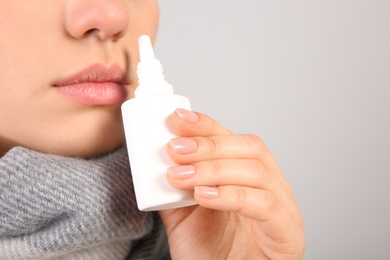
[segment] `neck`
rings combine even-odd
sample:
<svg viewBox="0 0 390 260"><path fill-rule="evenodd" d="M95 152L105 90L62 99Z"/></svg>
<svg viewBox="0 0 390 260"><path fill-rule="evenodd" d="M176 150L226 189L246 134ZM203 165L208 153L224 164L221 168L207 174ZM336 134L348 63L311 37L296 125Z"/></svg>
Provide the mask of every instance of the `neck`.
<svg viewBox="0 0 390 260"><path fill-rule="evenodd" d="M4 156L9 150L15 146L17 144L8 139L1 136L0 137L0 158Z"/></svg>

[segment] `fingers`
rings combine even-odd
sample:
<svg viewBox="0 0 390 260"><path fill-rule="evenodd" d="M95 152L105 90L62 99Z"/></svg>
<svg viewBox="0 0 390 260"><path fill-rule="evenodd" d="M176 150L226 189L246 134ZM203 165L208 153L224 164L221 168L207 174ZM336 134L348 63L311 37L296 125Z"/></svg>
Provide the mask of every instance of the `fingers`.
<svg viewBox="0 0 390 260"><path fill-rule="evenodd" d="M276 161L262 140L255 135L235 135L206 115L185 110L179 108L172 116L173 125L180 137L172 139L167 147L168 155L178 164L168 169L167 179L173 187L183 190L193 190L195 199L202 207L219 211L236 213L251 220L258 220L252 222L253 226L259 232L267 232L266 238L272 237L283 244L283 239L293 242L294 238L285 238L297 234L291 229L298 228L295 222L300 223L300 213L294 202L292 190L284 179Z"/></svg>
<svg viewBox="0 0 390 260"><path fill-rule="evenodd" d="M231 134L225 135L203 137L180 137L172 139L169 143L168 148L168 152L173 160L180 164L184 164L199 161L214 159L230 158L243 159L270 159L271 155L261 139L254 135L236 135Z"/></svg>
<svg viewBox="0 0 390 260"><path fill-rule="evenodd" d="M268 149L259 137L252 135L239 135L228 134L224 135L203 137L180 137L172 139L168 144L167 151L170 157L179 165L188 165L198 162L222 159L242 159L257 160L265 165L276 174L278 178L283 178L276 161ZM238 168L236 174L240 173Z"/></svg>
<svg viewBox="0 0 390 260"><path fill-rule="evenodd" d="M237 213L252 220L259 221L258 226L266 233L281 242L286 241L295 241L301 223L299 210L292 201L281 198L269 191L240 186L229 185L216 187L200 186L195 188L194 195L199 204L203 207L220 211ZM255 225L252 231L256 233L256 225Z"/></svg>
<svg viewBox="0 0 390 260"><path fill-rule="evenodd" d="M194 112L183 109L177 109L172 115L171 119L175 129L180 136L207 136L218 135L231 134L231 132L227 129L212 119L208 116L204 114Z"/></svg>
<svg viewBox="0 0 390 260"><path fill-rule="evenodd" d="M229 201L234 198L239 199L241 196L228 198L228 190L233 188L237 191L248 191L253 195L257 193L272 194L276 196L293 198L291 189L283 177L276 161L262 140L257 135L235 135L218 123L206 115L178 108L172 116L172 123L181 136L170 141L167 150L169 155L178 165L168 169L168 180L173 187L185 190L195 190L200 203L202 197L198 195L201 190L211 192L219 189L224 195L226 189L226 196L218 197L223 200ZM255 196L247 202L256 206ZM244 209L232 209L241 211Z"/></svg>
<svg viewBox="0 0 390 260"><path fill-rule="evenodd" d="M282 184L277 176L270 172L266 165L257 160L217 159L219 160L213 160L195 163L190 165L182 165L174 166L168 169L168 181L174 188L185 190L192 190L198 186L208 186L212 187L217 186L236 185L268 190L278 193Z"/></svg>
<svg viewBox="0 0 390 260"><path fill-rule="evenodd" d="M280 214L282 209L278 200L273 194L267 191L259 189L255 189L247 187L228 185L230 186L221 186L217 187L201 186L195 187L194 195L199 204L207 208L223 211L235 212L252 219L264 222L268 221L278 214Z"/></svg>
<svg viewBox="0 0 390 260"><path fill-rule="evenodd" d="M259 158L272 161L273 157L264 143L257 135L234 135L227 129L206 115L182 109L177 109L172 115L172 124L181 137L173 139L169 142L168 152L172 158L179 164L183 164L197 161L222 158Z"/></svg>

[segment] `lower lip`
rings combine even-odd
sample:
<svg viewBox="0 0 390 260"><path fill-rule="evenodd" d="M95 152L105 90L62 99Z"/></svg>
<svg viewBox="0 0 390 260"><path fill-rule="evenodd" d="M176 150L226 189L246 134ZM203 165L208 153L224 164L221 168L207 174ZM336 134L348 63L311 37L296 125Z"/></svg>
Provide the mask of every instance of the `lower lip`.
<svg viewBox="0 0 390 260"><path fill-rule="evenodd" d="M124 85L119 84L114 82L87 82L83 83L61 86L55 86L55 88L59 93L72 99L83 104L90 105L109 105L121 103L125 101L126 97L126 91Z"/></svg>

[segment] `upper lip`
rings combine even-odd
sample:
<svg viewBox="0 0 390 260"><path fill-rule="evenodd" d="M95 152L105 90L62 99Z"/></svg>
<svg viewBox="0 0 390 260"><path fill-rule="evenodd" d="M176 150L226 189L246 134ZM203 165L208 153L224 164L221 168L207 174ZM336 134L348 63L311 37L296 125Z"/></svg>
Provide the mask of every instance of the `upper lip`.
<svg viewBox="0 0 390 260"><path fill-rule="evenodd" d="M85 83L90 82L96 83L111 82L116 83L122 85L128 85L128 79L127 74L124 69L123 70L119 64L115 64L108 66L98 63L96 63L77 72L59 80L52 85L56 87L66 86Z"/></svg>

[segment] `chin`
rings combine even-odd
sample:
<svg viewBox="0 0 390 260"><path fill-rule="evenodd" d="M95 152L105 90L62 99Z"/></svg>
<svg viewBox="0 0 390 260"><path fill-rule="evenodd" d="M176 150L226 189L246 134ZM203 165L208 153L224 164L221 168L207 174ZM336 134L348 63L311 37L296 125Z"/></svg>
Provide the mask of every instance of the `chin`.
<svg viewBox="0 0 390 260"><path fill-rule="evenodd" d="M105 107L73 111L65 113L56 113L61 116L50 117L44 118L40 121L36 123L32 120L24 123L24 127L19 127L15 126L14 128L20 130L8 135L9 140L13 141L8 147L20 146L44 153L70 157L81 157L85 158L94 157L109 153L115 150L125 143L123 124L121 114L118 106L108 109ZM0 144L5 143L0 137ZM0 157L2 152L0 148Z"/></svg>
<svg viewBox="0 0 390 260"><path fill-rule="evenodd" d="M117 141L119 142L104 143L98 144L100 143L94 143L93 145L89 145L85 147L79 147L79 149L74 149L74 146L69 152L65 150L62 154L63 156L88 158L95 157L110 153L110 152L114 151L124 144L124 140Z"/></svg>
<svg viewBox="0 0 390 260"><path fill-rule="evenodd" d="M35 138L32 140L41 140L41 142L27 142L20 144L23 146L43 153L52 154L69 157L77 157L88 158L103 155L113 151L125 144L124 131L121 123L116 122L116 124L93 125L90 127L81 128L69 130L64 128L60 131L54 131L49 135L45 135L40 138ZM28 140L31 141L32 137Z"/></svg>
<svg viewBox="0 0 390 260"><path fill-rule="evenodd" d="M112 132L105 135L99 135L95 137L90 135L85 138L81 138L77 141L72 141L57 148L59 149L52 149L51 153L69 157L80 157L87 158L94 157L106 154L111 152L117 149L125 143L124 133L123 132L114 134Z"/></svg>
<svg viewBox="0 0 390 260"><path fill-rule="evenodd" d="M114 151L123 145L124 145L124 139L116 142L104 143L94 142L96 143L90 144L88 143L78 144L71 147L65 147L51 148L47 150L43 149L37 149L41 152L58 155L68 157L73 157L88 158L100 156Z"/></svg>
<svg viewBox="0 0 390 260"><path fill-rule="evenodd" d="M94 157L109 153L120 147L125 142L123 124L121 114L116 111L118 110L99 110L97 111L89 111L78 118L77 116L75 121L67 121L66 127L61 127L56 131L52 131L53 135L52 137L55 145L55 147L51 147L51 153L71 157ZM84 122L90 122L87 124Z"/></svg>

